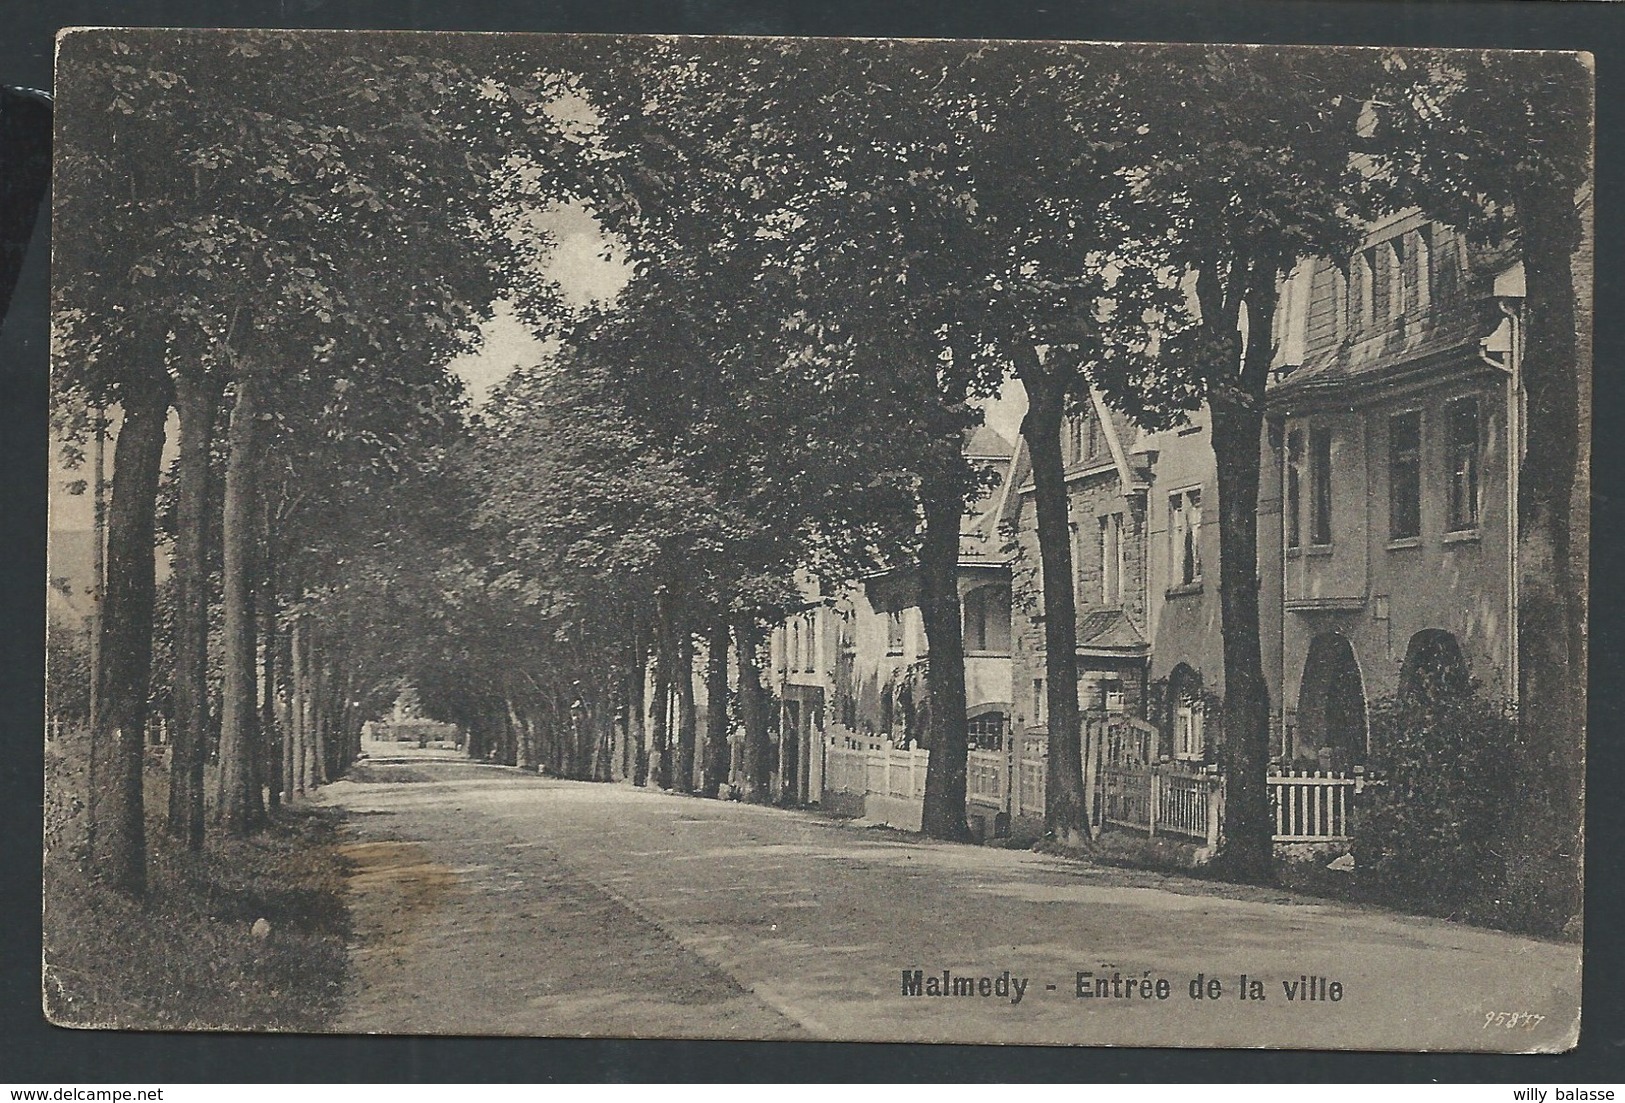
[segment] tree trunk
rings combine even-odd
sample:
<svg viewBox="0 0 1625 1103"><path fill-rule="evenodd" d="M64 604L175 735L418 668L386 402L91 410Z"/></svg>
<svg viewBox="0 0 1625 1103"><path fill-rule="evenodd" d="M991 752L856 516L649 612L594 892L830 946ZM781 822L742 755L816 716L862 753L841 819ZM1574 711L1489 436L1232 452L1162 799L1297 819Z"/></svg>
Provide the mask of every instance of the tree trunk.
<svg viewBox="0 0 1625 1103"><path fill-rule="evenodd" d="M1045 813L1046 829L1062 846L1083 846L1090 840L1083 786L1082 755L1079 709L1076 613L1072 535L1061 442L1066 396L1066 382L1041 366L1035 353L1024 347L1022 379L1030 404L1021 428L1032 461L1041 569L1045 650L1047 757Z"/></svg>
<svg viewBox="0 0 1625 1103"><path fill-rule="evenodd" d="M310 759L312 771L310 786L312 790L326 784L329 776L328 769L329 744L332 734L333 711L331 703L332 671L325 647L318 645L316 649L315 686L316 712L313 727L313 744Z"/></svg>
<svg viewBox="0 0 1625 1103"><path fill-rule="evenodd" d="M1586 508L1589 486L1580 473L1585 464L1580 429L1582 407L1576 324L1573 254L1580 244L1582 227L1571 195L1563 187L1547 186L1528 190L1518 201L1526 278L1526 328L1522 374L1527 403L1525 432L1527 448L1519 474L1517 554L1518 558L1519 735L1519 806L1513 817L1518 841L1508 874L1534 898L1567 915L1579 915L1581 896L1579 876L1583 814L1587 593L1583 543L1577 558L1572 532L1574 511Z"/></svg>
<svg viewBox="0 0 1625 1103"><path fill-rule="evenodd" d="M922 833L933 838L968 842L970 837L966 820L967 742L965 667L958 579L960 530L965 508L963 484L951 476L926 480L922 488L924 527L919 556L919 597L929 654L926 674L931 712L931 743L922 814ZM947 446L954 449L953 462L959 460L960 442L956 433Z"/></svg>
<svg viewBox="0 0 1625 1103"><path fill-rule="evenodd" d="M260 775L264 782L271 808L279 807L282 798L281 771L283 734L277 721L277 679L276 656L278 644L274 573L270 553L269 532L262 529L262 560L256 604L262 668L260 708L260 748L261 766Z"/></svg>
<svg viewBox="0 0 1625 1103"><path fill-rule="evenodd" d="M258 726L257 722L255 625L252 611L257 534L256 514L258 385L252 369L239 372L228 430L228 456L223 508L223 675L219 802L217 817L226 834L245 835L258 827L257 797Z"/></svg>
<svg viewBox="0 0 1625 1103"><path fill-rule="evenodd" d="M744 730L744 752L742 797L746 802L762 804L771 803L771 746L769 738L766 693L762 685L758 651L760 629L754 624L741 623L734 627L739 675L739 692L742 722Z"/></svg>
<svg viewBox="0 0 1625 1103"><path fill-rule="evenodd" d="M150 683L155 582L154 571L155 510L169 399L167 381L130 388L123 403L123 417L115 447L111 502L108 508L108 541L96 677L97 689L97 721L92 736L88 817L90 861L96 874L119 891L140 895L146 889L146 857L142 775Z"/></svg>
<svg viewBox="0 0 1625 1103"><path fill-rule="evenodd" d="M208 544L211 525L211 452L223 386L219 373L205 373L200 380L184 374L175 387L179 427L179 453L177 459L177 517L173 565L176 593L171 766L167 830L192 850L200 850L204 842L204 770L207 757L209 692L207 666L210 590Z"/></svg>
<svg viewBox="0 0 1625 1103"><path fill-rule="evenodd" d="M295 795L295 772L298 720L297 675L292 640L298 624L296 619L291 631L282 635L279 645L279 662L283 670L282 678L285 692L279 694L280 713L279 718L281 759L278 765L281 777L281 789L284 802L291 802Z"/></svg>
<svg viewBox="0 0 1625 1103"><path fill-rule="evenodd" d="M672 666L668 634L663 617L656 624L656 652L650 732L650 768L652 780L657 788L666 789L670 787L669 731Z"/></svg>
<svg viewBox="0 0 1625 1103"><path fill-rule="evenodd" d="M674 787L678 792L693 793L697 737L697 712L693 674L693 636L686 626L678 629L674 639L677 662L675 681L678 716Z"/></svg>
<svg viewBox="0 0 1625 1103"><path fill-rule="evenodd" d="M727 623L720 619L711 626L707 641L706 695L707 723L702 789L702 796L715 799L727 780L731 762L731 749L729 741L728 694L728 654L730 635Z"/></svg>
<svg viewBox="0 0 1625 1103"><path fill-rule="evenodd" d="M1219 581L1224 670L1224 697L1221 707L1222 755L1225 773L1225 820L1222 847L1214 863L1230 877L1258 883L1273 882L1273 826L1268 790L1271 700L1263 672L1260 628L1257 523L1265 388L1273 349L1265 338L1269 327L1261 322L1243 351L1236 397L1209 396L1210 434L1216 462L1220 544ZM1248 316L1267 319L1275 317L1277 266L1259 263L1246 297Z"/></svg>
<svg viewBox="0 0 1625 1103"><path fill-rule="evenodd" d="M286 787L291 794L304 795L309 791L312 711L312 698L310 680L310 661L307 620L302 614L295 618L292 628L290 645L292 672L292 691L291 710L293 718L293 744L289 756L288 768L291 774Z"/></svg>
<svg viewBox="0 0 1625 1103"><path fill-rule="evenodd" d="M632 620L631 662L627 674L627 737L633 758L630 774L634 785L642 787L647 785L650 764L645 719L647 679L647 651L642 631L642 617L634 613Z"/></svg>

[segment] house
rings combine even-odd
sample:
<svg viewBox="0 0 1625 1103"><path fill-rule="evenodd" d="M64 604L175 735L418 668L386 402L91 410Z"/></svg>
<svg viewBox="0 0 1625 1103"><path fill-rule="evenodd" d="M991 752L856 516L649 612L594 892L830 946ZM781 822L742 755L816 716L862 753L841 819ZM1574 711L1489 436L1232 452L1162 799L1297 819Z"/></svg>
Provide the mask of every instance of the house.
<svg viewBox="0 0 1625 1103"><path fill-rule="evenodd" d="M925 672L928 649L918 598L918 579L913 569L899 568L865 579L862 584L837 595L822 595L810 578L803 581L804 606L775 627L770 636L770 690L778 703L776 790L783 799L806 804L823 800L825 787L824 751L832 742L841 748L920 747L929 737ZM1001 522L1010 507L1013 446L992 428L983 425L966 436L965 456L991 475L991 485L970 505L962 526L958 578L963 620L967 714L973 746L1000 747L1011 717L1011 581Z"/></svg>
<svg viewBox="0 0 1625 1103"><path fill-rule="evenodd" d="M1148 460L1138 433L1125 416L1109 409L1097 393L1091 393L1084 407L1068 415L1063 426L1062 450L1069 507L1077 623L1080 706L1086 710L1143 714L1151 667L1152 611L1147 600L1147 572L1154 567L1149 550L1156 522L1147 510ZM1016 552L1012 570L1018 581L1013 658L1015 683L1021 690L1015 711L1017 728L1029 734L1042 734L1046 720L1046 648L1043 585L1037 536L1036 497L1028 455L1024 447L1018 457L1017 504L1012 512Z"/></svg>
<svg viewBox="0 0 1625 1103"><path fill-rule="evenodd" d="M1411 212L1373 225L1348 261L1306 260L1285 280L1270 337L1275 353L1261 452L1258 546L1262 653L1275 757L1284 769L1339 771L1381 760L1370 742L1370 703L1428 681L1468 682L1511 701L1517 685L1516 476L1521 449L1520 314L1524 276L1510 249L1470 248L1463 235ZM1148 758L1163 763L1162 786L1220 765L1217 713L1225 694L1218 568L1217 477L1205 407L1168 431L1142 432L1092 393L1061 430L1072 534L1080 707L1087 716L1140 716L1156 728ZM1032 738L1044 737L1044 637L1035 502L1025 453L1016 457L1014 670L1016 728ZM1190 829L1211 834L1212 817Z"/></svg>
<svg viewBox="0 0 1625 1103"><path fill-rule="evenodd" d="M1306 260L1285 285L1275 332L1279 351L1269 399L1262 485L1276 490L1260 507L1260 546L1274 549L1262 589L1267 664L1282 705L1277 718L1280 756L1326 769L1365 764L1371 756L1368 704L1428 680L1477 681L1488 692L1511 702L1517 688L1516 501L1522 447L1519 316L1524 291L1522 266L1510 250L1472 248L1461 234L1414 213L1377 223L1348 262Z"/></svg>

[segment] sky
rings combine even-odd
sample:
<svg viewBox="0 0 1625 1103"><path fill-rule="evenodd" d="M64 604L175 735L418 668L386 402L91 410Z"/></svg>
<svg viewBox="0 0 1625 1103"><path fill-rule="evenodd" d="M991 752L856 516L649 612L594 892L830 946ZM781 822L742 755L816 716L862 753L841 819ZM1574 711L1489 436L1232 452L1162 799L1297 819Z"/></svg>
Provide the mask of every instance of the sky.
<svg viewBox="0 0 1625 1103"><path fill-rule="evenodd" d="M605 240L590 212L578 204L553 205L537 220L539 226L553 236L556 244L544 269L547 275L558 282L567 303L577 307L613 299L629 278L630 270L621 257L606 254ZM557 352L557 342L538 337L518 315L510 301L494 302L491 317L484 325L480 347L453 360L449 368L462 379L476 408L517 368L538 365ZM984 405L986 422L1012 443L1017 439L1026 406L1025 395L1018 381L1011 380L997 397Z"/></svg>
<svg viewBox="0 0 1625 1103"><path fill-rule="evenodd" d="M559 284L567 305L584 307L595 301L611 301L625 284L631 272L622 258L607 252L605 240L589 210L577 204L553 204L536 219L536 226L554 239L554 246L543 271ZM479 348L454 359L448 367L462 379L475 406L481 406L493 390L518 367L538 365L556 352L557 342L539 337L518 316L511 302L500 300L492 305L492 315L483 328Z"/></svg>

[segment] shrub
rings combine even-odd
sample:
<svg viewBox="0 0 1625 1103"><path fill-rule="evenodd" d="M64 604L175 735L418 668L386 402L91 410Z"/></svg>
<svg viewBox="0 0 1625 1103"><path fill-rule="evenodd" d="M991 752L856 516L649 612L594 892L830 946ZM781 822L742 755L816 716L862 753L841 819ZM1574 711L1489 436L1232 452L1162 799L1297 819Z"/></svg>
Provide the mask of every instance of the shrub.
<svg viewBox="0 0 1625 1103"><path fill-rule="evenodd" d="M1354 827L1353 850L1361 886L1369 896L1425 911L1488 923L1504 921L1507 874L1507 813L1514 799L1516 726L1499 707L1470 688L1423 692L1376 703L1371 713L1373 744L1381 750L1387 784L1370 791L1370 799Z"/></svg>

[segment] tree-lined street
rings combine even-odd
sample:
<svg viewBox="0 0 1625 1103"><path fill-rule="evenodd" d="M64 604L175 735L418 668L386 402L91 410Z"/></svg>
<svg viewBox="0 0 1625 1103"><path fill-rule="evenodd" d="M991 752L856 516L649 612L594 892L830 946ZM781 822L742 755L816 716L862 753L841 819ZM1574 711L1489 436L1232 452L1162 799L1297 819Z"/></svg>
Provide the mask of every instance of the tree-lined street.
<svg viewBox="0 0 1625 1103"><path fill-rule="evenodd" d="M1572 1035L1575 948L1290 898L1272 888L1291 865L1350 897L1545 936L1578 937L1584 624L1583 448L1592 76L1579 55L834 39L427 36L88 30L63 37L55 249L54 494L91 493L88 578L54 577L50 725L55 745L59 896L92 900L81 949L189 884L205 931L218 912L184 872L272 837L311 843L312 869L285 853L294 896L337 877L323 805L342 810L358 945L346 1029L1236 1045L1555 1046ZM1420 580L1506 614L1396 631L1392 610ZM870 799L916 801L920 839L839 823L815 811ZM856 752L907 756L907 786L832 788L826 764ZM1204 883L1097 865L1108 829L1145 833L1137 862L1211 873ZM1435 680L1405 640L1463 637L1472 653ZM1449 425L1366 401L1439 384ZM1317 392L1291 417L1268 406L1293 377L1361 390ZM1317 820L1288 827L1275 778L1290 768ZM986 834L1046 838L1062 856L960 846ZM1391 551L1441 568L1388 580L1363 566ZM1368 698L1350 638L1375 623L1366 668L1391 708ZM433 727L459 752L401 753ZM134 1000L121 1023L151 1026L152 1004ZM1336 679L1308 660L1340 642ZM1423 533L1423 484L1441 500ZM1078 998L1082 972L1111 990Z"/></svg>
<svg viewBox="0 0 1625 1103"><path fill-rule="evenodd" d="M554 779L459 760L454 753L370 746L376 754L321 796L349 817L350 901L356 921L355 988L336 1028L366 1032L455 1032L530 1035L619 1035L1139 1045L1334 1046L1425 1048L1459 1045L1465 1028L1503 1011L1546 1015L1533 1029L1517 1027L1517 1046L1538 1049L1573 1028L1558 1009L1577 1007L1579 978L1571 947L1286 894L1082 864L1030 852L937 843L818 815ZM903 972L924 974L1027 980L1022 996L904 996ZM1140 978L1168 978L1170 997L1076 997L1077 972ZM1289 1001L1281 982L1308 976L1341 983L1342 1000ZM1192 1000L1188 988L1198 973L1222 983L1220 999ZM1263 981L1265 1000L1242 1001L1236 984L1243 973ZM1484 1049L1508 1045L1505 1025L1479 1030Z"/></svg>

